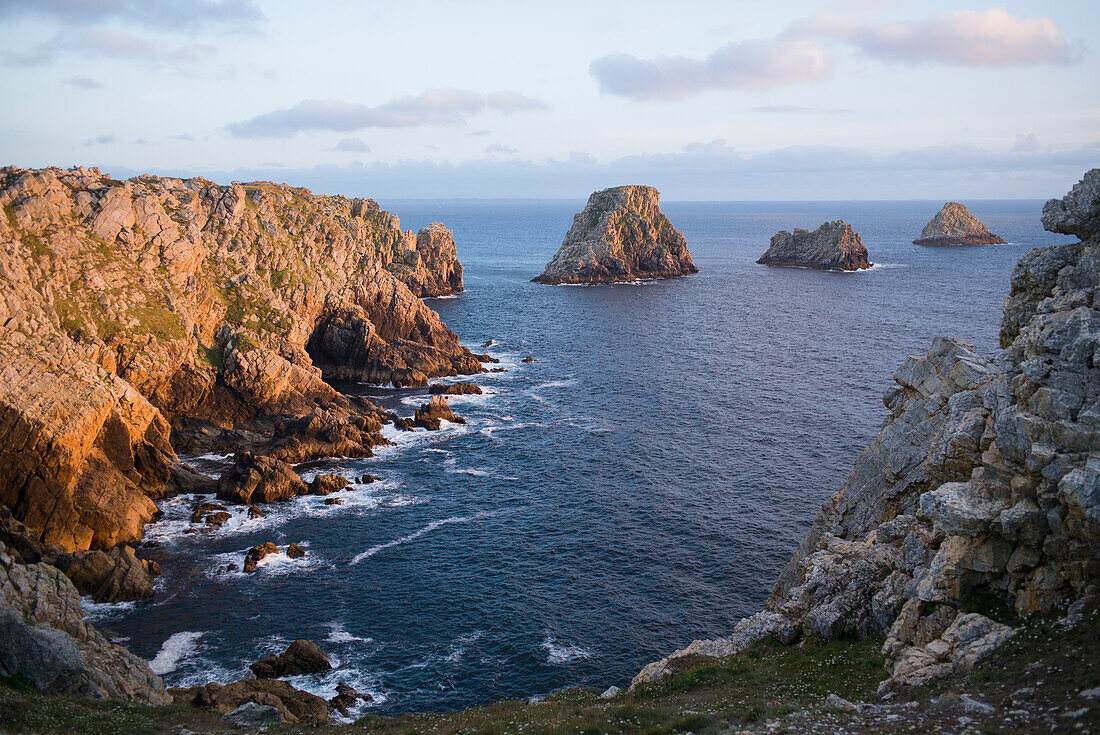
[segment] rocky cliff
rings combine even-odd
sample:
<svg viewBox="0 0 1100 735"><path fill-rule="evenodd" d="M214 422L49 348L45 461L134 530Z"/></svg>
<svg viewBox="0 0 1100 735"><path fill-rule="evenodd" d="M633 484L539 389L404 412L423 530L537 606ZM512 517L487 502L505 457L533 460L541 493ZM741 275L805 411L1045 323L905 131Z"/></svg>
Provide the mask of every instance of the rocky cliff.
<svg viewBox="0 0 1100 735"><path fill-rule="evenodd" d="M548 284L577 283L609 283L642 279L674 277L699 272L693 262L684 237L660 210L658 193L655 188L643 186L624 186L593 192L583 211L575 215L573 225L567 234L560 249L541 274L532 281Z"/></svg>
<svg viewBox="0 0 1100 735"><path fill-rule="evenodd" d="M970 213L964 205L956 202L948 202L929 222L923 229L921 235L912 242L922 245L967 245L1000 244L1006 243L1003 239L989 231L985 225Z"/></svg>
<svg viewBox="0 0 1100 735"><path fill-rule="evenodd" d="M758 259L757 263L769 265L805 267L826 270L841 270L850 271L870 268L867 251L859 235L845 222L839 220L823 224L813 232L797 227L793 232L781 231L772 237L768 250Z"/></svg>
<svg viewBox="0 0 1100 735"><path fill-rule="evenodd" d="M1005 303L1000 340L1004 352L993 362L960 341L939 337L925 356L911 357L894 374L895 384L883 398L889 414L880 433L859 458L842 488L822 507L811 530L781 574L763 612L741 621L728 639L698 642L643 670L635 681L648 681L666 674L674 660L690 655L728 655L768 635L790 643L805 636L882 635L888 674L882 692L968 669L1014 633L1012 628L964 608L974 599L999 599L1020 614L1050 611L1095 593L1100 566L1100 303L1100 170L1093 170L1063 200L1046 204L1043 221L1048 230L1081 236L1081 242L1031 251L1018 262Z"/></svg>
<svg viewBox="0 0 1100 735"><path fill-rule="evenodd" d="M431 376L479 372L480 362L415 294L434 295L462 288L451 235L437 224L414 236L371 200L312 195L308 191L265 182L219 186L205 180L142 176L119 182L95 170L0 168L0 502L43 538L70 551L135 542L156 511L153 500L182 486L172 445L192 451L261 451L295 461L328 454L369 454L385 415L370 403L338 394L322 378L342 378L399 385L424 385Z"/></svg>

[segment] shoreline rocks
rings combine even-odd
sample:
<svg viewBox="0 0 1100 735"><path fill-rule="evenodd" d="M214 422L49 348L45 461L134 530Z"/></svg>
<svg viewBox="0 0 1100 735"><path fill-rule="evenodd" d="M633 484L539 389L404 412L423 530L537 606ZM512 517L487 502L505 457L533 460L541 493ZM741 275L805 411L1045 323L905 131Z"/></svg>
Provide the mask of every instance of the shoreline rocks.
<svg viewBox="0 0 1100 735"><path fill-rule="evenodd" d="M412 424L429 430L438 430L444 420L454 423L465 424L465 419L455 414L445 399L442 395L435 395L428 403L422 404L415 414Z"/></svg>
<svg viewBox="0 0 1100 735"><path fill-rule="evenodd" d="M914 244L936 246L1003 244L1006 242L1002 238L990 232L984 224L970 213L965 206L957 202L947 202L939 212L924 227L920 236L913 241Z"/></svg>
<svg viewBox="0 0 1100 735"><path fill-rule="evenodd" d="M573 224L557 253L534 282L548 284L610 283L643 279L677 277L698 272L682 233L675 229L660 209L658 190L647 186L621 186L593 192L583 211L575 215Z"/></svg>
<svg viewBox="0 0 1100 735"><path fill-rule="evenodd" d="M317 645L307 640L295 640L282 654L272 654L249 666L258 679L272 679L281 677L324 672L332 669L332 661Z"/></svg>
<svg viewBox="0 0 1100 735"><path fill-rule="evenodd" d="M429 394L454 395L479 395L483 393L482 389L477 385L467 382L459 382L454 384L448 385L438 383L430 385L429 390Z"/></svg>
<svg viewBox="0 0 1100 735"><path fill-rule="evenodd" d="M758 264L774 266L789 266L828 270L854 271L871 268L867 251L858 233L849 225L841 220L825 223L813 232L796 227L793 232L781 231L772 237L768 250L757 260Z"/></svg>

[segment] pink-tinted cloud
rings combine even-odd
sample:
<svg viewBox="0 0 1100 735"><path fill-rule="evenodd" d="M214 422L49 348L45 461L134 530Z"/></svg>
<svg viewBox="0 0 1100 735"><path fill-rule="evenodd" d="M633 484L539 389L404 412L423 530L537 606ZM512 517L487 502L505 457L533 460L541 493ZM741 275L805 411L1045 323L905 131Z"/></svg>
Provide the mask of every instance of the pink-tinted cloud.
<svg viewBox="0 0 1100 735"><path fill-rule="evenodd" d="M832 69L831 60L825 48L816 42L802 39L751 39L725 45L701 60L683 56L659 56L653 59L640 59L624 53L615 53L593 60L589 69L600 85L601 91L638 100L671 100L680 99L713 89L761 88L818 83L828 78Z"/></svg>
<svg viewBox="0 0 1100 735"><path fill-rule="evenodd" d="M934 62L963 66L996 67L1048 64L1069 64L1081 60L1082 47L1067 42L1057 25L1050 18L1016 16L1003 7L977 11L965 10L941 14L918 20L871 24L856 19L833 16L819 16L794 22L783 36L790 38L834 38L850 44L869 56L886 61L911 63Z"/></svg>

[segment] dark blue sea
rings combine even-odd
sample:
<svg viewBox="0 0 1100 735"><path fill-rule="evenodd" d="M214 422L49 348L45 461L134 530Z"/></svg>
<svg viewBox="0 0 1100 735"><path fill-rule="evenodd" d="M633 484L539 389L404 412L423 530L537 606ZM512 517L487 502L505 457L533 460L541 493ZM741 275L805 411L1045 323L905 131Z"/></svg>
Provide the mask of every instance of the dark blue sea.
<svg viewBox="0 0 1100 735"><path fill-rule="evenodd" d="M184 534L194 496L165 502L165 518L148 531L165 570L149 603L90 607L99 624L153 664L171 686L240 679L250 663L298 638L312 639L338 660L334 673L291 680L298 686L330 697L341 680L377 698L366 711L381 713L454 709L507 697L532 697L566 687L624 685L644 665L696 639L724 635L742 617L760 609L776 576L824 500L834 493L887 414L880 399L905 356L924 352L936 335L953 335L995 354L1001 305L1015 261L1030 248L1069 240L1040 229L1041 201L965 202L1007 245L944 249L910 244L943 202L665 203L664 211L685 234L700 272L690 277L635 285L568 287L530 284L556 250L584 201L381 201L411 229L441 220L454 230L468 290L460 296L428 301L470 348L496 355L507 372L474 377L487 393L451 401L468 422L435 433L389 434L397 443L366 460L326 462L298 468L308 477L318 472L377 475L379 482L351 487L338 507L311 496L273 507L265 520L234 519L219 532ZM756 266L775 231L841 218L860 232L876 268L856 274ZM253 545L299 543L309 554L299 561L268 560L253 574L223 571ZM410 416L427 391L359 387L380 404ZM195 462L214 472L224 460L208 457Z"/></svg>

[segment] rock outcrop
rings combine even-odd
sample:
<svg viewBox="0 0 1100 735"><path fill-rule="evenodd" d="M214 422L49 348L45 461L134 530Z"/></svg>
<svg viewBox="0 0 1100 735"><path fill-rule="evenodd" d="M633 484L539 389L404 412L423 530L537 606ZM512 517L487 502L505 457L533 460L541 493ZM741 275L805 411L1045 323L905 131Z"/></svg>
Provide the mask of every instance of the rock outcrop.
<svg viewBox="0 0 1100 735"><path fill-rule="evenodd" d="M268 679L314 673L321 673L332 669L332 663L328 656L315 644L307 640L297 640L290 644L284 653L270 655L252 664L250 668L257 678Z"/></svg>
<svg viewBox="0 0 1100 735"><path fill-rule="evenodd" d="M290 724L305 723L330 723L328 703L324 699L310 693L297 689L284 681L276 679L247 679L224 685L213 683L187 688L173 688L169 690L174 702L188 704L228 714L249 703L274 708L279 712L279 722Z"/></svg>
<svg viewBox="0 0 1100 735"><path fill-rule="evenodd" d="M968 245L1001 244L1006 243L1002 238L990 232L984 224L971 214L965 206L957 202L947 202L944 206L926 225L918 238L914 240L914 244L925 245Z"/></svg>
<svg viewBox="0 0 1100 735"><path fill-rule="evenodd" d="M71 581L55 567L44 563L25 564L18 562L6 547L0 544L0 676L21 676L31 681L40 691L86 698L131 700L157 704L170 703L161 681L150 669L147 663L123 648L111 643L83 618L80 596Z"/></svg>
<svg viewBox="0 0 1100 735"><path fill-rule="evenodd" d="M1062 201L1050 201L1043 210L1046 228L1078 235L1082 242L1033 250L1017 262L999 336L1003 352L994 363L957 340L937 338L926 356L909 358L894 375L895 384L883 398L890 415L872 445L862 453L841 490L824 504L810 531L780 575L763 612L741 621L729 639L698 642L645 669L636 681L648 681L674 669L677 659L693 655L729 655L768 635L787 642L803 636L883 635L888 678L879 689L883 692L970 669L1016 631L966 607L971 599L999 600L1018 615L1051 611L1096 594L1100 563L1100 263L1100 170L1093 170Z"/></svg>
<svg viewBox="0 0 1100 735"><path fill-rule="evenodd" d="M292 462L319 456L368 456L386 415L368 402L337 393L322 378L348 379L400 385L426 385L429 377L481 371L480 362L417 296L450 293L461 288L461 271L449 231L436 224L414 235L371 200L312 195L308 191L265 182L220 186L206 180L143 176L119 182L95 169L26 169L0 168L0 501L48 543L73 551L136 543L156 510L153 501L177 489L173 443L187 451L254 451Z"/></svg>
<svg viewBox="0 0 1100 735"><path fill-rule="evenodd" d="M583 211L576 215L560 249L541 274L532 281L547 284L610 283L644 279L676 277L698 272L683 236L660 210L658 190L645 186L622 186L595 192L590 197Z"/></svg>
<svg viewBox="0 0 1100 735"><path fill-rule="evenodd" d="M796 227L793 232L781 231L772 237L768 250L757 260L758 264L801 267L828 270L852 271L871 268L867 250L858 234L845 222L839 220L825 223L813 232Z"/></svg>
<svg viewBox="0 0 1100 735"><path fill-rule="evenodd" d="M442 421L464 424L465 419L455 414L445 399L440 395L435 395L429 402L421 405L415 413L412 425L422 427L429 430L438 430L441 426Z"/></svg>
<svg viewBox="0 0 1100 735"><path fill-rule="evenodd" d="M450 385L439 383L432 384L429 388L429 393L433 394L450 395L479 395L483 393L482 389L477 385L467 382L460 382Z"/></svg>

